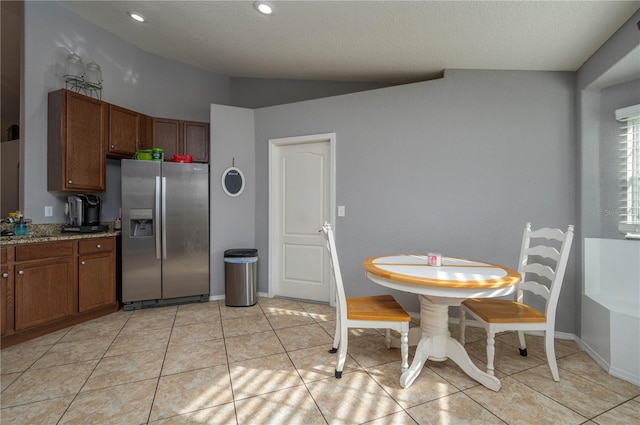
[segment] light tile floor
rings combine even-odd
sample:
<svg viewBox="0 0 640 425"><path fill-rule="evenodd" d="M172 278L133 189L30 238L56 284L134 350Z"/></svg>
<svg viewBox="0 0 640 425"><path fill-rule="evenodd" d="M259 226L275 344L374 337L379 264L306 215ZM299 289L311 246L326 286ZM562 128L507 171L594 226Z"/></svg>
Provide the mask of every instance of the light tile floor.
<svg viewBox="0 0 640 425"><path fill-rule="evenodd" d="M335 311L330 306L286 300L261 298L254 307L230 308L219 302L173 306L129 312L122 311L1 350L1 424L158 424L370 424L374 425L435 424L640 424L640 387L608 375L572 341L555 341L561 376L559 384L552 380L545 361L542 338L527 336L529 357L519 357L515 334L502 334L497 338L495 366L503 388L496 393L473 382L452 362L429 362L411 387L403 390L399 385L400 365L398 349L386 350L381 330L354 330L350 332L349 353L342 380L333 377L335 355L329 354L335 322ZM467 327L467 350L480 368L485 368L484 330ZM457 326L451 326L452 335L457 336Z"/></svg>

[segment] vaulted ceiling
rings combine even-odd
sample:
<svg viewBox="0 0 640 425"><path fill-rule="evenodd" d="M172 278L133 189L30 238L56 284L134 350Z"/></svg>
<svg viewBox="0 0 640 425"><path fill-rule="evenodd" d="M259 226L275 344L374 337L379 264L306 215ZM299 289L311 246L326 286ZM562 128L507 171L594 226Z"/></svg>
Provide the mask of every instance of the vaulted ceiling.
<svg viewBox="0 0 640 425"><path fill-rule="evenodd" d="M445 68L575 71L640 7L640 1L283 1L273 0L274 14L267 17L256 12L252 1L62 1L63 6L146 51L231 77L275 78L400 83L427 79L442 72ZM129 18L127 11L137 11L148 20L140 25Z"/></svg>

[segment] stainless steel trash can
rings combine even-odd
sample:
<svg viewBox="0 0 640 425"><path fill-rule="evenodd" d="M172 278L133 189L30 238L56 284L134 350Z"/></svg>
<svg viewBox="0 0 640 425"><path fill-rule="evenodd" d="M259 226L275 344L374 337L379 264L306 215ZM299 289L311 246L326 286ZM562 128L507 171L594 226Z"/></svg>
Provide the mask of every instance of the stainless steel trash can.
<svg viewBox="0 0 640 425"><path fill-rule="evenodd" d="M258 262L257 249L229 249L224 252L225 272L225 306L240 307L254 306L257 301L257 266Z"/></svg>

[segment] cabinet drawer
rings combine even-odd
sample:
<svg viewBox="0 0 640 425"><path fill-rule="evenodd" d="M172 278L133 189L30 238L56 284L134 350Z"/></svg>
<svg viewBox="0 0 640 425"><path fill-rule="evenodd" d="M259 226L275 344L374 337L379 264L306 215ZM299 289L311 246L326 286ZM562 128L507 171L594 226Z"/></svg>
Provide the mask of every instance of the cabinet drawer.
<svg viewBox="0 0 640 425"><path fill-rule="evenodd" d="M111 237L107 238L95 238L84 240L79 241L79 254L86 254L102 252L108 252L114 250L114 238Z"/></svg>
<svg viewBox="0 0 640 425"><path fill-rule="evenodd" d="M15 247L15 262L24 261L73 256L74 252L74 241L61 241L59 242L36 243L21 245Z"/></svg>

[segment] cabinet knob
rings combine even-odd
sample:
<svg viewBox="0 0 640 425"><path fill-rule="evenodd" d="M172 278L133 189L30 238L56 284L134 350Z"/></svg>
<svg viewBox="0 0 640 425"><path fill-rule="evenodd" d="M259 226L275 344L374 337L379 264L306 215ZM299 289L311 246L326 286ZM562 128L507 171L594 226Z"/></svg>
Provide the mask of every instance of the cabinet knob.
<svg viewBox="0 0 640 425"><path fill-rule="evenodd" d="M101 244L97 244L96 247L99 249L102 247Z"/></svg>
<svg viewBox="0 0 640 425"><path fill-rule="evenodd" d="M24 271L23 270L19 270L18 273L19 275L23 275L24 273Z"/></svg>
<svg viewBox="0 0 640 425"><path fill-rule="evenodd" d="M5 272L5 273L2 274L3 279L4 278L8 278L9 274Z"/></svg>
<svg viewBox="0 0 640 425"><path fill-rule="evenodd" d="M81 261L81 265L85 265L85 261Z"/></svg>
<svg viewBox="0 0 640 425"><path fill-rule="evenodd" d="M111 145L111 149L114 149L115 147L115 145Z"/></svg>
<svg viewBox="0 0 640 425"><path fill-rule="evenodd" d="M72 180L68 180L68 184L72 184Z"/></svg>

